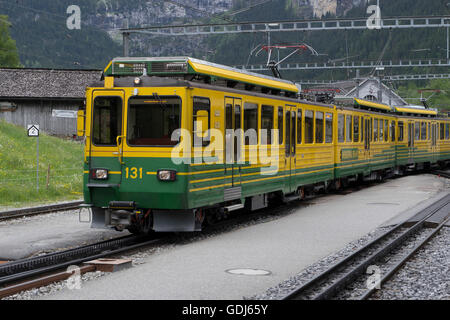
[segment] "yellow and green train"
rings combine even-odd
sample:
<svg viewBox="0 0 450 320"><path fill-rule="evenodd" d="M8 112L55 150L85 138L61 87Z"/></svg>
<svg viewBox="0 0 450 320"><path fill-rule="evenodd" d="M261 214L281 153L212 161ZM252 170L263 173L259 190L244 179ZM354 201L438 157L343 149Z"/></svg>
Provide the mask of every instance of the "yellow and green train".
<svg viewBox="0 0 450 320"><path fill-rule="evenodd" d="M339 188L348 181L359 179L377 179L411 170L450 163L450 119L440 115L434 110L409 107L394 107L357 99L353 107L341 107L300 100L298 87L292 82L227 67L191 58L174 57L170 58L116 58L105 68L103 79L87 88L85 110L79 110L78 134L86 137L84 161L84 206L91 210L93 227L111 227L119 230L128 229L133 233L184 231L199 231L204 221L220 219L237 209L257 210L266 207L273 198L288 201L304 197L306 192L320 188Z"/></svg>

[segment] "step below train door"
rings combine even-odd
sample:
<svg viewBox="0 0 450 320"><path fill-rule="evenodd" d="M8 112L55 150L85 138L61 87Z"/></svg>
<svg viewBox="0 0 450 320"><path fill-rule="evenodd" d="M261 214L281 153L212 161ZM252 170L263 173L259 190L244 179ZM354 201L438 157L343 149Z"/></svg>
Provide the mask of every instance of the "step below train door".
<svg viewBox="0 0 450 320"><path fill-rule="evenodd" d="M230 97L225 97L225 142L224 140L225 148L225 157L224 155L225 163L224 165L225 169L225 178L224 201L240 199L242 194L241 181L241 161L243 140L243 136L239 135L237 132L242 129L242 101L240 98Z"/></svg>

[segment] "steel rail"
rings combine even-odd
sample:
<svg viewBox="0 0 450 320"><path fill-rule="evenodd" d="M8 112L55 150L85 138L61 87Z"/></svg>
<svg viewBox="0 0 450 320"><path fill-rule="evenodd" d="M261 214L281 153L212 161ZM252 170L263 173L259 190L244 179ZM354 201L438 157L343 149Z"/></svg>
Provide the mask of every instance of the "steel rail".
<svg viewBox="0 0 450 320"><path fill-rule="evenodd" d="M398 237L391 241L373 254L361 264L336 281L324 291L314 297L314 299L324 299L328 298L348 283L353 278L361 274L361 271L375 259L376 260L384 254L389 252L407 238L414 232L424 225L426 220L440 210L450 202L450 195L447 195L422 210L418 215L427 212L425 217L410 227ZM358 259L361 255L373 247L394 234L399 230L405 227L404 224L412 218L408 218L396 225L393 229L389 230L367 244L352 254L342 259L303 285L299 286L280 300L294 300L305 294L308 290L312 289L316 286L320 285L323 280L332 275L340 268L345 267L348 262Z"/></svg>
<svg viewBox="0 0 450 320"><path fill-rule="evenodd" d="M105 241L98 243L77 248L33 258L19 260L0 265L0 285L1 285L28 278L37 275L56 270L72 265L80 264L87 261L96 259L153 244L157 243L163 239L161 238L147 240L149 239L144 236L137 236L132 235L121 238Z"/></svg>
<svg viewBox="0 0 450 320"><path fill-rule="evenodd" d="M410 258L426 244L438 233L449 220L450 219L448 216L444 221L440 223L440 225L433 230L429 235L418 244L394 266L386 273L380 281L380 285L384 284L387 281L407 262ZM360 296L358 300L365 300L369 298L373 294L376 289L375 287L369 289Z"/></svg>
<svg viewBox="0 0 450 320"><path fill-rule="evenodd" d="M450 172L442 171L438 171L438 170L436 171L432 171L432 175L433 174L449 179L450 179Z"/></svg>
<svg viewBox="0 0 450 320"><path fill-rule="evenodd" d="M47 205L36 207L23 208L11 210L4 211L0 211L0 220L4 220L16 218L25 216L29 216L47 213L67 210L74 209L78 209L79 205L83 203L83 201L75 201L62 203L57 204Z"/></svg>

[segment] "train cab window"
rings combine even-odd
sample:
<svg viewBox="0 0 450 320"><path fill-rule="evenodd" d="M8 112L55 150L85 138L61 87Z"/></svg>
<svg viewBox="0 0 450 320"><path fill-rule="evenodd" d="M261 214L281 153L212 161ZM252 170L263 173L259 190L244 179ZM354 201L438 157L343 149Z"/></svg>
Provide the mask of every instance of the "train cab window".
<svg viewBox="0 0 450 320"><path fill-rule="evenodd" d="M444 140L445 138L445 125L444 123L440 123L440 140Z"/></svg>
<svg viewBox="0 0 450 320"><path fill-rule="evenodd" d="M450 139L450 125L448 122L445 126L445 139L448 140Z"/></svg>
<svg viewBox="0 0 450 320"><path fill-rule="evenodd" d="M374 142L377 142L378 141L379 133L378 126L379 122L378 119L374 119Z"/></svg>
<svg viewBox="0 0 450 320"><path fill-rule="evenodd" d="M316 143L323 143L324 141L324 113L322 112L316 112L316 135Z"/></svg>
<svg viewBox="0 0 450 320"><path fill-rule="evenodd" d="M333 141L333 114L331 113L326 113L325 126L325 142L328 143L332 143Z"/></svg>
<svg viewBox="0 0 450 320"><path fill-rule="evenodd" d="M421 123L417 122L415 124L415 140L420 140L420 124Z"/></svg>
<svg viewBox="0 0 450 320"><path fill-rule="evenodd" d="M279 145L282 145L283 141L283 118L284 116L283 107L278 107L278 119L279 141Z"/></svg>
<svg viewBox="0 0 450 320"><path fill-rule="evenodd" d="M360 126L359 116L354 116L353 119L353 141L355 142L359 142Z"/></svg>
<svg viewBox="0 0 450 320"><path fill-rule="evenodd" d="M172 134L175 130L180 128L181 122L181 99L176 96L137 96L129 99L128 124L128 135L127 133L128 144L134 146L171 146L176 145L179 141L171 141Z"/></svg>
<svg viewBox="0 0 450 320"><path fill-rule="evenodd" d="M346 118L346 142L351 142L352 140L352 117L351 115L347 115Z"/></svg>
<svg viewBox="0 0 450 320"><path fill-rule="evenodd" d="M254 145L258 144L258 105L253 103L248 103L246 102L243 109L244 113L244 124L243 128L245 137L245 145Z"/></svg>
<svg viewBox="0 0 450 320"><path fill-rule="evenodd" d="M272 129L274 129L274 106L262 105L261 108L261 135L260 133L261 144L265 144L269 145L272 144ZM265 141L263 140L266 139Z"/></svg>
<svg viewBox="0 0 450 320"><path fill-rule="evenodd" d="M399 142L404 141L404 123L401 121L399 121L398 124L398 136L399 134L398 140Z"/></svg>
<svg viewBox="0 0 450 320"><path fill-rule="evenodd" d="M339 114L338 117L338 142L345 142L345 116L341 114Z"/></svg>
<svg viewBox="0 0 450 320"><path fill-rule="evenodd" d="M210 143L208 135L210 127L210 101L208 98L194 97L193 100L193 133L194 137L193 141L194 145L197 141L200 147L200 141L202 142L202 146L206 146Z"/></svg>
<svg viewBox="0 0 450 320"><path fill-rule="evenodd" d="M391 132L390 134L391 138L391 142L395 142L396 140L395 124L395 121L391 121L390 132Z"/></svg>
<svg viewBox="0 0 450 320"><path fill-rule="evenodd" d="M297 111L297 144L301 144L302 142L302 111L303 110L299 109Z"/></svg>
<svg viewBox="0 0 450 320"><path fill-rule="evenodd" d="M93 144L99 146L112 146L117 144L116 137L121 135L122 121L122 99L119 97L96 97L94 101L93 112Z"/></svg>
<svg viewBox="0 0 450 320"><path fill-rule="evenodd" d="M421 125L421 140L427 140L427 124L424 122L422 122Z"/></svg>
<svg viewBox="0 0 450 320"><path fill-rule="evenodd" d="M310 144L314 142L314 112L310 110L306 110L305 113L305 143L306 143Z"/></svg>

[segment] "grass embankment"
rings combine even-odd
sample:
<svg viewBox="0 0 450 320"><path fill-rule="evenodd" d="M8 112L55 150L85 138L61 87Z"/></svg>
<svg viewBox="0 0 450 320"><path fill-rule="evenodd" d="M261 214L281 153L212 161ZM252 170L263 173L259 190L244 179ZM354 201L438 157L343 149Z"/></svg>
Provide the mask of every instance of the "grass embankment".
<svg viewBox="0 0 450 320"><path fill-rule="evenodd" d="M36 168L36 138L28 137L25 128L15 126L0 120L0 207L20 207L43 203L78 199L82 198L83 147L80 143L49 136L41 132L39 139L39 192L36 188L37 173ZM48 175L48 168L50 164L50 175ZM47 175L49 183L47 187Z"/></svg>

